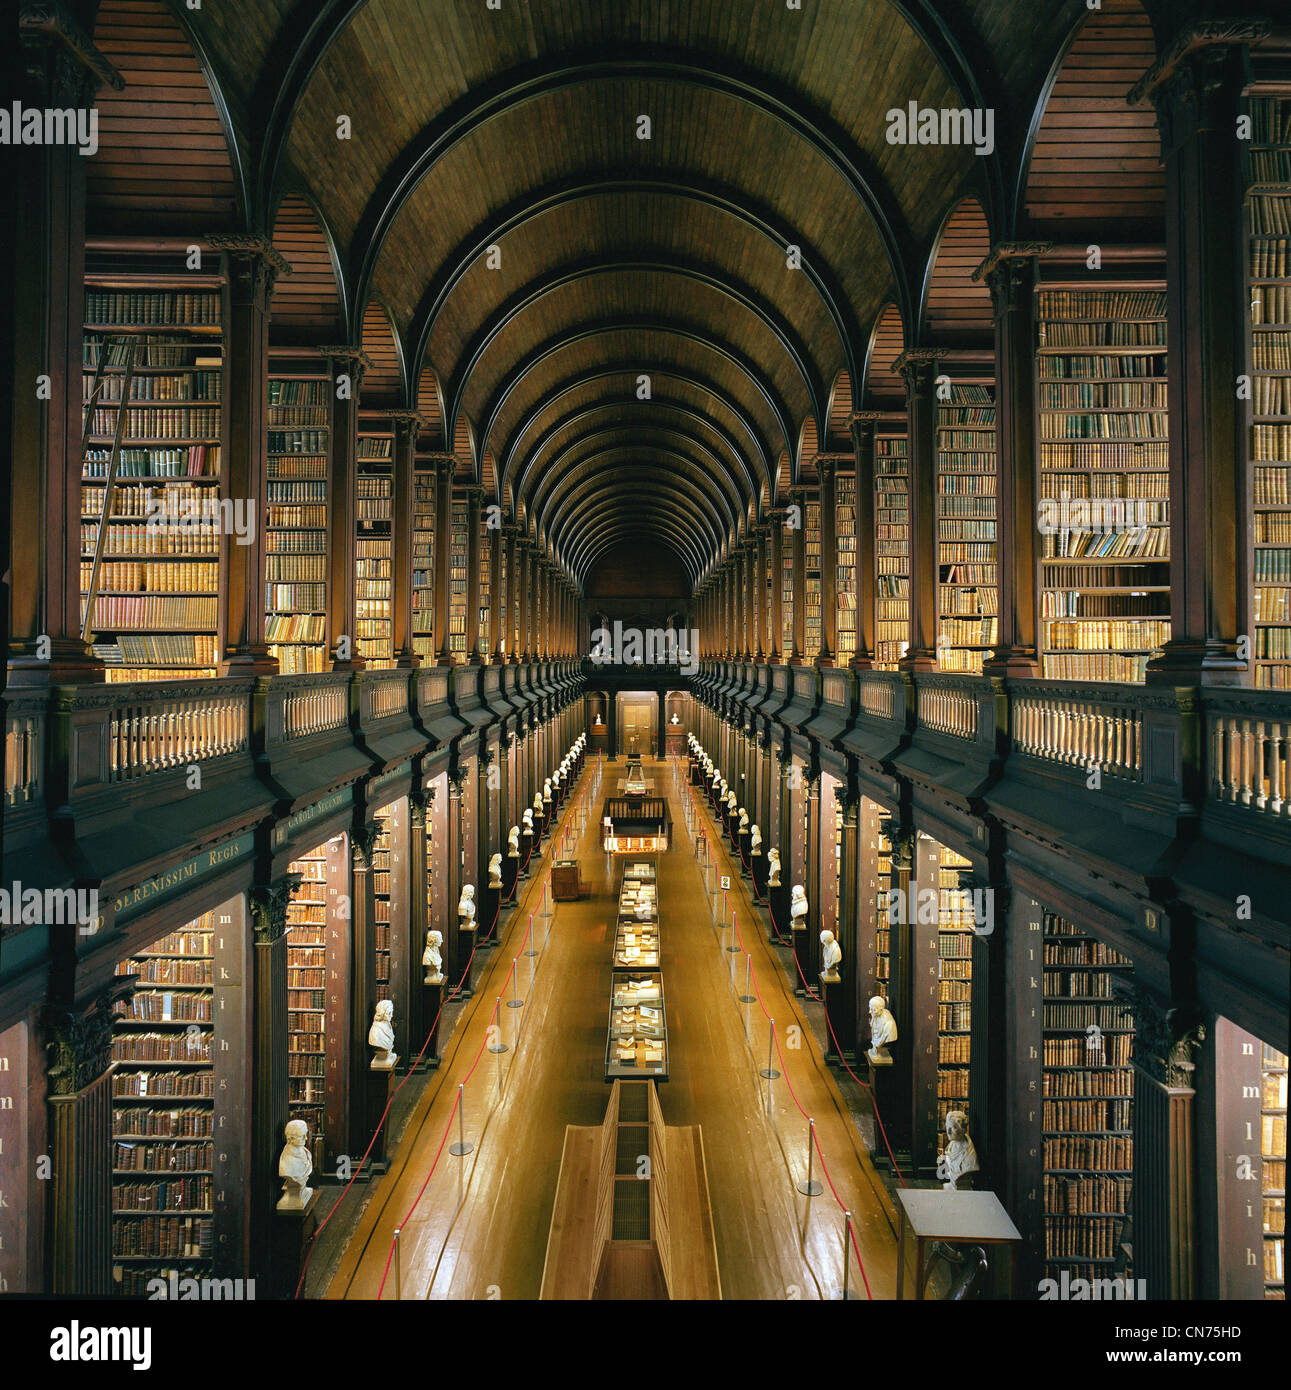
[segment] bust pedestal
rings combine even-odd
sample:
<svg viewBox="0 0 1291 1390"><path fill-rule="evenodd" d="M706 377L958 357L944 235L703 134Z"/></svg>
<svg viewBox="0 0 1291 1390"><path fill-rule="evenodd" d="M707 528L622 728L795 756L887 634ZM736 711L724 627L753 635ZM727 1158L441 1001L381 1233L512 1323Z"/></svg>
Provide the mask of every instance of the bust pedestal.
<svg viewBox="0 0 1291 1390"><path fill-rule="evenodd" d="M421 984L421 1020L420 1037L417 1042L418 1048L430 1033L422 1058L412 1069L418 1072L426 1072L437 1068L440 1060L438 1050L439 1015L444 993L444 981L442 975L435 984ZM415 1061L415 1055L409 1062Z"/></svg>
<svg viewBox="0 0 1291 1390"><path fill-rule="evenodd" d="M533 833L522 831L520 839L521 847L521 852L519 860L519 879L523 881L529 878L531 871L530 861L535 845L536 837Z"/></svg>
<svg viewBox="0 0 1291 1390"><path fill-rule="evenodd" d="M473 920L469 922L459 919L458 928L458 946L463 974L456 996L459 1000L474 996L474 989L470 977L471 964L476 947L476 924Z"/></svg>
<svg viewBox="0 0 1291 1390"><path fill-rule="evenodd" d="M841 1069L845 1065L854 1069L857 1061L857 1052L854 1042L854 1030L845 998L845 986L837 967L831 971L823 971L819 974L821 998L824 1002L828 1024L824 1059L827 1065Z"/></svg>
<svg viewBox="0 0 1291 1390"><path fill-rule="evenodd" d="M478 949L494 949L498 943L502 890L488 887L487 884L479 890L479 931L477 935Z"/></svg>
<svg viewBox="0 0 1291 1390"><path fill-rule="evenodd" d="M864 1055L868 1067L874 1105L883 1122L883 1131L876 1124L875 1145L871 1157L877 1170L885 1172L893 1171L888 1151L889 1145L903 1171L910 1166L910 1129L897 1087L895 1060L890 1056L885 1060L874 1055L875 1050L871 1047ZM896 1044L888 1044L888 1054ZM885 1131L887 1136L886 1145L883 1136Z"/></svg>
<svg viewBox="0 0 1291 1390"><path fill-rule="evenodd" d="M782 881L780 885L768 887L767 892L769 911L771 922L768 939L771 944L788 944L790 936L790 927L788 911L789 897L789 887Z"/></svg>
<svg viewBox="0 0 1291 1390"><path fill-rule="evenodd" d="M750 850L749 863L751 880L753 885L755 899L762 902L766 897L767 865L766 856L760 849L756 851Z"/></svg>
<svg viewBox="0 0 1291 1390"><path fill-rule="evenodd" d="M751 879L750 861L751 831L747 830L738 831L738 846L741 868L741 877L747 880Z"/></svg>
<svg viewBox="0 0 1291 1390"><path fill-rule="evenodd" d="M508 905L514 904L516 900L516 889L519 877L519 867L522 861L522 852L512 856L509 852L503 859L503 879L502 902Z"/></svg>
<svg viewBox="0 0 1291 1390"><path fill-rule="evenodd" d="M394 1068L375 1067L370 1064L365 1074L364 1097L364 1127L366 1133L371 1134L376 1131L396 1086L396 1074ZM357 1177L357 1181L368 1181L387 1172L389 1165L386 1151L387 1139L391 1118L386 1114L385 1122L373 1143L368 1157Z"/></svg>
<svg viewBox="0 0 1291 1390"><path fill-rule="evenodd" d="M800 997L809 997L807 982L812 978L809 931L808 932L809 917L804 916L791 919L791 933L792 947L795 959L794 982L794 994Z"/></svg>
<svg viewBox="0 0 1291 1390"><path fill-rule="evenodd" d="M274 1210L272 1214L269 1287L266 1293L268 1298L278 1300L292 1300L299 1282L306 1252L318 1224L317 1209L320 1195L316 1187L305 1207L292 1210Z"/></svg>

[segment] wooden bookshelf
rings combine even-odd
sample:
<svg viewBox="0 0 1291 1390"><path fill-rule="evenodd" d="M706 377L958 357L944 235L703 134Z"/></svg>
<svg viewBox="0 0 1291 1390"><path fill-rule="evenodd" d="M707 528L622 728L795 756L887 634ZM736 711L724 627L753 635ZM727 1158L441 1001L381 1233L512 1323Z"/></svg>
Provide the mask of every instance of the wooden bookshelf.
<svg viewBox="0 0 1291 1390"><path fill-rule="evenodd" d="M449 610L450 648L454 662L463 663L468 660L466 642L468 589L469 503L464 499L453 498L451 512L450 559L449 565L450 581Z"/></svg>
<svg viewBox="0 0 1291 1390"><path fill-rule="evenodd" d="M268 382L267 487L265 520L266 580L266 639L283 675L292 675L328 670L327 615L328 539L327 485L330 436L330 382L325 376L317 379L270 378Z"/></svg>
<svg viewBox="0 0 1291 1390"><path fill-rule="evenodd" d="M374 908L375 997L377 1001L391 999L392 869L392 806L386 806L376 811L373 816L378 832L374 845L371 870Z"/></svg>
<svg viewBox="0 0 1291 1390"><path fill-rule="evenodd" d="M435 644L434 621L435 527L437 481L434 466L418 460L415 467L412 530L413 560L413 642L416 655L426 663L433 663L437 655Z"/></svg>
<svg viewBox="0 0 1291 1390"><path fill-rule="evenodd" d="M836 530L836 600L837 610L836 633L836 665L848 666L857 652L858 553L856 530L856 476L839 473L835 486Z"/></svg>
<svg viewBox="0 0 1291 1390"><path fill-rule="evenodd" d="M216 676L220 657L221 518L223 419L223 364L220 289L130 289L128 278L87 276L83 350L83 396L88 413L81 481L81 616L96 654L106 665L108 682ZM110 499L106 483L120 424L118 466ZM105 532L96 576L95 557L101 528Z"/></svg>
<svg viewBox="0 0 1291 1390"><path fill-rule="evenodd" d="M117 964L114 974L137 980L133 996L116 1004L112 1045L113 1280L115 1292L125 1296L147 1296L147 1282L174 1270L187 1277L213 1273L215 1163L213 1149L216 1105L213 913L206 913L154 941L146 950Z"/></svg>
<svg viewBox="0 0 1291 1390"><path fill-rule="evenodd" d="M479 543L479 599L478 654L486 660L491 651L489 618L491 586L491 549L494 542L495 533L486 528L482 532Z"/></svg>
<svg viewBox="0 0 1291 1390"><path fill-rule="evenodd" d="M1286 1055L1263 1043L1261 1047L1262 1084L1261 1089L1261 1183L1263 1214L1263 1266L1265 1299L1285 1300L1285 1206L1286 1200L1288 1059Z"/></svg>
<svg viewBox="0 0 1291 1390"><path fill-rule="evenodd" d="M908 648L910 640L910 535L908 438L903 435L878 435L875 441L875 641L874 668L882 670L895 670Z"/></svg>
<svg viewBox="0 0 1291 1390"><path fill-rule="evenodd" d="M1038 524L1041 534L1041 585L1042 675L1051 679L1142 683L1149 659L1169 640L1169 498L1165 288L1043 288L1038 295L1037 403L1039 452Z"/></svg>
<svg viewBox="0 0 1291 1390"><path fill-rule="evenodd" d="M794 647L794 581L793 554L795 539L793 531L785 530L781 550L781 573L780 577L782 610L781 639L781 657L787 660L792 654Z"/></svg>
<svg viewBox="0 0 1291 1390"><path fill-rule="evenodd" d="M372 667L383 670L393 667L392 474L393 436L389 429L365 424L358 437L356 491L356 631L358 653Z"/></svg>
<svg viewBox="0 0 1291 1390"><path fill-rule="evenodd" d="M291 862L290 873L301 875L301 882L292 893L288 909L287 956L288 992L289 1102L291 1118L305 1120L309 1130L308 1138L316 1170L324 1165L326 1149L326 1070L328 1061L326 992L327 988L328 856L324 845Z"/></svg>
<svg viewBox="0 0 1291 1390"><path fill-rule="evenodd" d="M804 580L804 643L803 660L807 663L814 663L819 655L822 626L821 601L822 577L821 528L821 506L818 489L813 489L803 499L804 549L805 557Z"/></svg>
<svg viewBox="0 0 1291 1390"><path fill-rule="evenodd" d="M937 497L938 625L937 652L941 671L980 675L984 658L996 645L998 604L995 427L996 412L993 387L987 384L952 384L950 401L938 407L936 438Z"/></svg>
<svg viewBox="0 0 1291 1390"><path fill-rule="evenodd" d="M1133 1184L1133 1020L1113 992L1115 980L1133 970L1131 961L1066 920L1046 911L1043 915L1043 1101L1044 1213L1046 1276L1056 1278L1066 1268L1072 1278L1131 1277L1124 1239Z"/></svg>
<svg viewBox="0 0 1291 1390"><path fill-rule="evenodd" d="M1249 97L1252 137L1245 154L1247 193L1245 209L1247 238L1247 372L1251 381L1249 444L1253 649L1250 656L1255 687L1291 690L1291 97Z"/></svg>
<svg viewBox="0 0 1291 1390"><path fill-rule="evenodd" d="M971 869L970 861L944 846L939 846L938 881L938 1064L937 1079L938 1155L946 1146L945 1119L950 1110L969 1111L969 1083L972 994L972 950L974 938L974 906L971 894L960 888L961 870Z"/></svg>
<svg viewBox="0 0 1291 1390"><path fill-rule="evenodd" d="M875 959L872 986L869 997L880 994L891 1003L891 923L889 915L890 892L900 887L899 875L893 865L893 820L891 815L874 806L876 858L876 904Z"/></svg>

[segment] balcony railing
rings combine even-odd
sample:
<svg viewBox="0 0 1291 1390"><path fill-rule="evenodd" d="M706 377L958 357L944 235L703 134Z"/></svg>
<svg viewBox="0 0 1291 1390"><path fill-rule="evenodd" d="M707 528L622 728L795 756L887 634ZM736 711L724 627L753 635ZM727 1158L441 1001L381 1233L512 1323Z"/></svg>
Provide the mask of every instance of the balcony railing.
<svg viewBox="0 0 1291 1390"><path fill-rule="evenodd" d="M922 677L916 685L917 715L919 725L948 736L973 741L977 741L979 725L978 713L982 690L980 682L964 677L934 676Z"/></svg>
<svg viewBox="0 0 1291 1390"><path fill-rule="evenodd" d="M1066 693L1062 685L1018 683L1010 689L1010 737L1014 751L1046 761L1087 770L1096 766L1102 774L1139 782L1142 777L1142 710L1135 705L1144 695L1141 687L1111 686L1093 691L1084 686L1078 693Z"/></svg>
<svg viewBox="0 0 1291 1390"><path fill-rule="evenodd" d="M43 709L25 707L21 704L10 704L6 712L5 739L5 810L31 805L38 800L43 750L44 714Z"/></svg>
<svg viewBox="0 0 1291 1390"><path fill-rule="evenodd" d="M274 682L274 688L281 691L280 728L270 730L270 741L301 739L346 727L349 721L349 691L350 677L344 673L325 673L314 677L290 677L287 683Z"/></svg>
<svg viewBox="0 0 1291 1390"><path fill-rule="evenodd" d="M249 749L250 727L249 685L245 680L190 683L178 688L150 684L118 687L120 693L109 714L107 781L116 783L177 767L200 763Z"/></svg>
<svg viewBox="0 0 1291 1390"><path fill-rule="evenodd" d="M1209 755L1209 796L1222 804L1245 807L1267 816L1285 819L1291 814L1291 730L1291 696L1277 696L1255 691L1232 691L1206 700L1207 747Z"/></svg>

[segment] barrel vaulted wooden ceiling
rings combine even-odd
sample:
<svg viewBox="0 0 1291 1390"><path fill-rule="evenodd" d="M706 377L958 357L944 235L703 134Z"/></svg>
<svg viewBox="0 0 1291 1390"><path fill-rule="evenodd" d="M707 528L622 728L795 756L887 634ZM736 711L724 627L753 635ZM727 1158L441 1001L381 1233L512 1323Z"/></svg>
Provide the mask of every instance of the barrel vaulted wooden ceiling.
<svg viewBox="0 0 1291 1390"><path fill-rule="evenodd" d="M906 346L990 346L990 299L970 275L995 240L1043 235L1066 241L1096 225L1104 238L1161 238L1160 148L1150 111L1128 107L1125 94L1156 57L1153 23L1138 0L933 0L630 0L364 0L229 0L189 10L182 0L101 0L94 40L127 79L122 92L100 94L101 150L90 173L92 234L250 232L270 236L296 272L275 287L273 340L281 346L360 342L377 365L364 383L364 403L417 408L427 417L425 448L446 451L580 583L609 552L649 539L674 551L696 583L824 452L848 451L848 412L900 403L902 388L891 361ZM917 108L993 110L995 147L889 144L887 112Z"/></svg>

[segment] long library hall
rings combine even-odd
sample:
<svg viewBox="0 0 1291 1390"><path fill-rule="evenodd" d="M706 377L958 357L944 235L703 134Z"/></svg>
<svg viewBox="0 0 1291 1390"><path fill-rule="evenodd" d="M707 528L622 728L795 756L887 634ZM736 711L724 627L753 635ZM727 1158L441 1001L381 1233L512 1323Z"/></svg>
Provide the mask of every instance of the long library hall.
<svg viewBox="0 0 1291 1390"><path fill-rule="evenodd" d="M345 1323L415 1301L1102 1303L1150 1330L1153 1304L1227 1300L1225 1348L1159 1343L1156 1359L1241 1360L1239 1306L1284 1301L1291 854L1291 20L1267 0L1236 17L1210 0L690 0L497 0L17 0L17 35L0 48L0 149L15 193L0 241L4 378L4 861L0 884L0 1296L99 1300L89 1321L53 1327L52 1360L145 1359L115 1323L158 1301L315 1305Z"/></svg>

